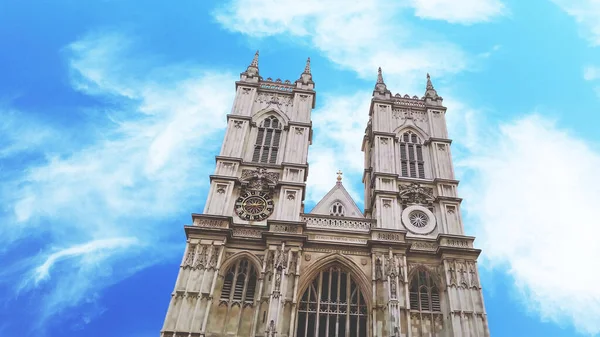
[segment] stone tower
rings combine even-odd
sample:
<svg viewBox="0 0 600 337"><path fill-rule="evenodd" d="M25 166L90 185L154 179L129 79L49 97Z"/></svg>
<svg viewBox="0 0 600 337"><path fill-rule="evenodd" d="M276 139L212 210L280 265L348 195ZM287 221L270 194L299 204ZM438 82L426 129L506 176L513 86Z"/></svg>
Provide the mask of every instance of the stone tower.
<svg viewBox="0 0 600 337"><path fill-rule="evenodd" d="M342 184L341 171L333 188L309 213L304 213L304 199L308 170L307 155L312 133L311 114L316 98L309 59L299 79L294 82L261 78L259 74L258 52L236 84L236 94L220 154L216 158L216 167L203 214L192 214L193 224L185 227L187 245L161 333L161 337L237 336L241 337L392 336L418 337L425 336L489 336L476 263L480 251L473 248L473 237L465 236L460 216L460 200L457 196L445 120L445 108L428 78L424 98L390 95L380 71L373 95L363 146L365 157L365 212L361 211Z"/></svg>

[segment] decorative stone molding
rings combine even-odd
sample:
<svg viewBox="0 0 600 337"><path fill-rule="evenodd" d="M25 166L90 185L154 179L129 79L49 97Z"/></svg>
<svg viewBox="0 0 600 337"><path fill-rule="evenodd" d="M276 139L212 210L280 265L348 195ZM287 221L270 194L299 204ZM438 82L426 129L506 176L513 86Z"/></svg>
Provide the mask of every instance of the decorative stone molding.
<svg viewBox="0 0 600 337"><path fill-rule="evenodd" d="M201 227L216 228L228 228L229 224L227 220L214 219L200 218L195 218L193 224L193 226Z"/></svg>
<svg viewBox="0 0 600 337"><path fill-rule="evenodd" d="M346 250L331 248L314 248L310 247L312 248L304 248L304 251L310 252L331 253L337 253L345 255L356 255L369 256L370 254L371 253L367 252L352 250ZM305 253L305 259L308 254Z"/></svg>
<svg viewBox="0 0 600 337"><path fill-rule="evenodd" d="M400 233L388 232L375 232L372 234L372 238L376 240L389 241L400 242L404 242L404 235Z"/></svg>
<svg viewBox="0 0 600 337"><path fill-rule="evenodd" d="M302 233L302 227L295 225L291 225L275 224L270 226L270 231L273 232L283 233L300 234Z"/></svg>
<svg viewBox="0 0 600 337"><path fill-rule="evenodd" d="M452 247L461 248L473 248L473 246L472 239L464 239L456 238L442 237L440 241L440 246Z"/></svg>
<svg viewBox="0 0 600 337"><path fill-rule="evenodd" d="M356 231L367 232L371 229L371 221L366 221L345 219L341 219L337 217L317 216L309 215L303 215L300 220L306 222L307 229L308 228L339 229Z"/></svg>
<svg viewBox="0 0 600 337"><path fill-rule="evenodd" d="M413 241L412 243L411 241L411 246L410 250L414 250L431 251L435 252L436 251L438 247L437 243L433 242L421 241Z"/></svg>
<svg viewBox="0 0 600 337"><path fill-rule="evenodd" d="M242 228L234 228L232 234L235 237L243 237L258 238L262 238L262 231L258 229Z"/></svg>
<svg viewBox="0 0 600 337"><path fill-rule="evenodd" d="M348 237L337 236L325 235L319 235L311 234L313 235L309 235L309 240L321 241L336 242L346 243L365 244L367 243L367 239Z"/></svg>
<svg viewBox="0 0 600 337"><path fill-rule="evenodd" d="M292 106L293 102L291 96L283 95L275 93L266 93L262 92L256 97L255 102L260 103L266 103L268 107L269 105L275 105L280 108L283 106Z"/></svg>

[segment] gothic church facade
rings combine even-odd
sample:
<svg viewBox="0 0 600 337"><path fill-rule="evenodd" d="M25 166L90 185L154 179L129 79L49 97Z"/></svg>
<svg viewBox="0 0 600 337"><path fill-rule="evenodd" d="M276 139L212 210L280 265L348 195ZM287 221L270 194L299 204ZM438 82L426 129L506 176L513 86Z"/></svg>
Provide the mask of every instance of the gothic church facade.
<svg viewBox="0 0 600 337"><path fill-rule="evenodd" d="M445 119L446 110L428 76L424 97L394 95L386 88L380 68L371 103L362 148L364 155L364 212L359 209L344 187L340 175L329 193L308 213L303 212L308 167L307 158L312 136L311 112L315 105L316 94L309 61L296 82L264 79L259 75L258 52L236 84L236 94L231 113L227 117L227 129L214 174L210 176L210 189L203 214L192 214L193 224L185 227L187 244L160 337L264 336L269 337L464 337L488 337L489 333L477 265L480 250L473 248L473 237L465 235L460 212L461 200L458 195Z"/></svg>

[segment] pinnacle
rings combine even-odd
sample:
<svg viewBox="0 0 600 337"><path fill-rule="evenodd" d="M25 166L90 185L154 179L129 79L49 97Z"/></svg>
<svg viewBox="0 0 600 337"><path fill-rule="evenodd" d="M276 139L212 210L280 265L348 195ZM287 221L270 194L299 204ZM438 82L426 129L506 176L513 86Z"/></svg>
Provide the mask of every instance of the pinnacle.
<svg viewBox="0 0 600 337"><path fill-rule="evenodd" d="M310 62L310 58L309 56L306 62L304 73L307 74L311 74Z"/></svg>
<svg viewBox="0 0 600 337"><path fill-rule="evenodd" d="M379 83L383 84L384 82L382 74L382 70L380 66L378 69L378 72L377 83Z"/></svg>
<svg viewBox="0 0 600 337"><path fill-rule="evenodd" d="M250 65L250 67L254 67L258 68L258 63L259 51L257 50L253 59Z"/></svg>

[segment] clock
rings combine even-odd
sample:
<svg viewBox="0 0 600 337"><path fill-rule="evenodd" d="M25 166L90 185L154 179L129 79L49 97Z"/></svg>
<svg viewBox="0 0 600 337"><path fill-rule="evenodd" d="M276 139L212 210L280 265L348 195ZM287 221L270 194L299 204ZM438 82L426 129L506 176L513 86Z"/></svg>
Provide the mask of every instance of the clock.
<svg viewBox="0 0 600 337"><path fill-rule="evenodd" d="M273 213L274 207L274 203L269 194L261 191L244 191L236 201L234 208L236 213L241 219L249 221L261 221L266 219Z"/></svg>

